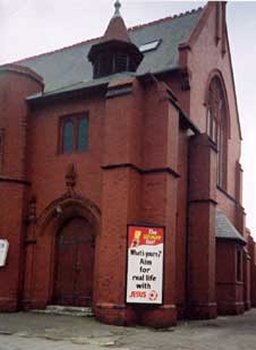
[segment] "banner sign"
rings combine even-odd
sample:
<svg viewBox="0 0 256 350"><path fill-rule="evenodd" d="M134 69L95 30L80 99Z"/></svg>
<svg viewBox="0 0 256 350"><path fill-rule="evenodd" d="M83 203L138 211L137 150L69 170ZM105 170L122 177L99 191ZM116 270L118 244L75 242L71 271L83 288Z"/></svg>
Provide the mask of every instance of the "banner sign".
<svg viewBox="0 0 256 350"><path fill-rule="evenodd" d="M162 304L163 300L162 290L163 292L163 273L164 251L164 227L128 226L128 242L127 265L126 301L128 303Z"/></svg>
<svg viewBox="0 0 256 350"><path fill-rule="evenodd" d="M8 241L4 239L0 239L0 267L1 267L5 266L6 260L6 259L8 252L9 245Z"/></svg>

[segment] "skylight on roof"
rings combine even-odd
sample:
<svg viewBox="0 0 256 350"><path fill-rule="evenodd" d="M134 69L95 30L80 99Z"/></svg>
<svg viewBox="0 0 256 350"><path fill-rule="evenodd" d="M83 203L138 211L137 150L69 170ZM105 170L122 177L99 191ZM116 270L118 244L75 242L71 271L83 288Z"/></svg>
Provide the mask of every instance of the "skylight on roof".
<svg viewBox="0 0 256 350"><path fill-rule="evenodd" d="M157 49L161 41L161 39L157 39L157 40L152 41L141 45L139 48L140 52L142 52L142 53L150 51L155 50Z"/></svg>

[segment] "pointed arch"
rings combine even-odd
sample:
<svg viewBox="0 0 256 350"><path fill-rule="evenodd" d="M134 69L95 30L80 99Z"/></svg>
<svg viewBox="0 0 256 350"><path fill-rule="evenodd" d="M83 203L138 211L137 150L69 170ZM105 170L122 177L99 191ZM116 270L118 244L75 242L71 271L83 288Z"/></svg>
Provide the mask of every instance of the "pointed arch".
<svg viewBox="0 0 256 350"><path fill-rule="evenodd" d="M225 84L224 79L221 72L217 69L213 69L210 73L207 80L204 99L204 104L207 108L209 97L210 86L214 78L218 79L222 92L223 99L225 104L226 112L225 110L225 115L227 126L227 133L229 140L231 136L231 126L230 111L228 99L228 96Z"/></svg>
<svg viewBox="0 0 256 350"><path fill-rule="evenodd" d="M223 78L220 71L214 69L209 76L208 79L205 97L206 115L206 131L208 135L212 142L216 144L218 153L217 158L217 183L221 188L226 189L227 185L227 164L228 144L228 140L230 137L230 117L229 108L226 89Z"/></svg>
<svg viewBox="0 0 256 350"><path fill-rule="evenodd" d="M82 196L76 195L71 196L67 194L67 195L62 196L53 201L44 209L37 222L40 232L40 234L44 234L49 223L55 232L66 222L71 218L79 216L85 218L95 227L95 232L100 233L100 220L101 214L100 210L92 201L87 198Z"/></svg>
<svg viewBox="0 0 256 350"><path fill-rule="evenodd" d="M51 304L54 300L56 292L56 279L58 268L58 258L59 258L57 246L59 239L59 234L64 234L71 227L71 232L78 221L85 223L85 229L88 225L91 231L85 233L90 235L88 242L92 242L94 255L97 249L94 250L100 235L101 212L97 206L90 200L82 196L65 194L50 203L43 211L37 220L36 225L35 244L30 246L32 250L26 263L26 276L29 275L28 286L28 292L32 308L44 308L47 304ZM92 278L92 292L91 301L93 301L93 295L95 281L94 277L96 269L96 257L94 266L91 270ZM78 256L85 256L83 253Z"/></svg>

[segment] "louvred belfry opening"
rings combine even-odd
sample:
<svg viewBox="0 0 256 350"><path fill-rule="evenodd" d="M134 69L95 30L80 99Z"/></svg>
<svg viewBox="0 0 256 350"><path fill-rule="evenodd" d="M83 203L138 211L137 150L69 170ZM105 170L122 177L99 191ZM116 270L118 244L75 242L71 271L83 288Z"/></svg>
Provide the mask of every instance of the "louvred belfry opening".
<svg viewBox="0 0 256 350"><path fill-rule="evenodd" d="M115 12L102 39L96 44L92 46L87 57L93 66L93 78L97 78L107 76L113 74L127 71L128 72L132 72L136 71L143 57L142 53L139 50L131 41L123 19L120 14L120 5L119 1L116 1L115 6Z"/></svg>

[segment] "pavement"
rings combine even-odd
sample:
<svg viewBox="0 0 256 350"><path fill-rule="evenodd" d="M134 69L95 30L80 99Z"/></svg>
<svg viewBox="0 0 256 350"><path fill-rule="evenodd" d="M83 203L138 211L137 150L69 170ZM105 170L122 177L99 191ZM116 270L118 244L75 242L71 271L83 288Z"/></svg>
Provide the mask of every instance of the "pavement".
<svg viewBox="0 0 256 350"><path fill-rule="evenodd" d="M83 317L52 315L28 312L10 313L0 313L0 350L95 350L149 350L153 349L166 350L256 350L256 309L253 309L240 316L219 317L215 320L195 321L185 322L179 323L177 327L172 327L167 329L157 330L140 327L119 327L106 325L99 322L93 317Z"/></svg>

